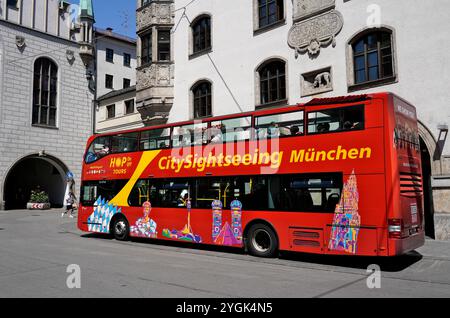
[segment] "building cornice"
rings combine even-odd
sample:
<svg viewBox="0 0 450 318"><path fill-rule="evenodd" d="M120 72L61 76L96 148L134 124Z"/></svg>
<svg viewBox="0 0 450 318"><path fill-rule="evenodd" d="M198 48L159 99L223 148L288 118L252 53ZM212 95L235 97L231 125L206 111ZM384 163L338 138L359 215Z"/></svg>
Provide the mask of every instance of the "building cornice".
<svg viewBox="0 0 450 318"><path fill-rule="evenodd" d="M65 38L49 33L18 24L7 20L1 19L0 20L0 24L3 24L19 30L20 31L26 31L38 34L43 35L56 39L63 41L70 45L77 46L80 44L76 41Z"/></svg>

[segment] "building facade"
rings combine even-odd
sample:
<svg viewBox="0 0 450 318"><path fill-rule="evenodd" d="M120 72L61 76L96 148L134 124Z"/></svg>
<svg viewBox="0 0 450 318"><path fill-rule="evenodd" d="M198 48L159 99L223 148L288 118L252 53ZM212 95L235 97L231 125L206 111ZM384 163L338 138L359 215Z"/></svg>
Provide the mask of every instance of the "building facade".
<svg viewBox="0 0 450 318"><path fill-rule="evenodd" d="M97 96L99 97L114 91L125 89L130 87L136 85L136 40L113 32L111 28L104 30L99 28L95 28L95 48L96 52L97 82Z"/></svg>
<svg viewBox="0 0 450 318"><path fill-rule="evenodd" d="M174 104L164 110L168 122L182 121L306 102L315 97L329 97L387 91L395 93L417 106L424 167L424 184L427 214L428 236L446 237L450 228L450 146L446 140L450 115L448 83L450 79L450 61L448 54L450 42L446 40L450 22L446 14L450 11L450 2L443 0L430 1L408 0L391 1L349 0L196 0L176 0L173 6L171 1L138 1L137 22L142 43L147 26L153 26L153 34L159 28L158 21L163 21L163 27L173 25L171 43L173 77L146 70L159 69L158 63L146 64L141 43L141 75L138 70L138 105L140 92L146 92L150 95L160 96L152 89L157 82L170 83ZM153 35L153 55L158 38Z"/></svg>
<svg viewBox="0 0 450 318"><path fill-rule="evenodd" d="M111 92L102 96L97 99L96 123L96 133L104 133L134 129L144 127L140 114L136 108L136 86L131 87Z"/></svg>
<svg viewBox="0 0 450 318"><path fill-rule="evenodd" d="M25 208L32 190L39 189L48 192L53 208L62 206L66 184L66 173L72 172L78 185L81 173L82 158L88 137L92 134L93 95L92 76L93 43L92 39L94 18L91 0L81 0L77 13L66 1L52 0L41 1L29 0L0 0L0 147L1 151L0 164L0 208L5 209Z"/></svg>
<svg viewBox="0 0 450 318"><path fill-rule="evenodd" d="M95 32L95 41L97 77L97 91L95 119L96 124L95 133L102 133L143 127L142 119L136 108L136 69L137 65L136 54L136 40L113 32L112 29L103 30L96 27Z"/></svg>

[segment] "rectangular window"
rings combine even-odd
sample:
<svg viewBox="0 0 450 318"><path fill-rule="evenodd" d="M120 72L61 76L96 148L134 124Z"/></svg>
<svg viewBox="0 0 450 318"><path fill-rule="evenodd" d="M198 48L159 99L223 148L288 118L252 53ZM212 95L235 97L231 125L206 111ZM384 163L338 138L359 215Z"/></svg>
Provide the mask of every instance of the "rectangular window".
<svg viewBox="0 0 450 318"><path fill-rule="evenodd" d="M134 99L129 100L125 101L125 115L132 114L135 112L135 103Z"/></svg>
<svg viewBox="0 0 450 318"><path fill-rule="evenodd" d="M110 105L106 107L107 113L107 119L110 119L115 118L115 105Z"/></svg>
<svg viewBox="0 0 450 318"><path fill-rule="evenodd" d="M124 66L129 67L131 66L131 55L127 53L124 53L123 58L124 64L123 62Z"/></svg>
<svg viewBox="0 0 450 318"><path fill-rule="evenodd" d="M124 78L123 81L123 88L125 89L130 87L131 85L131 80L126 78Z"/></svg>
<svg viewBox="0 0 450 318"><path fill-rule="evenodd" d="M122 134L111 136L111 149L112 153L134 152L138 151L138 139L139 133L129 133L127 134Z"/></svg>
<svg viewBox="0 0 450 318"><path fill-rule="evenodd" d="M152 63L152 33L151 31L141 36L141 64L144 65L151 63Z"/></svg>
<svg viewBox="0 0 450 318"><path fill-rule="evenodd" d="M211 122L211 126L209 139L211 143L219 143L226 142L243 141L251 139L251 131L252 117L242 117L220 121Z"/></svg>
<svg viewBox="0 0 450 318"><path fill-rule="evenodd" d="M165 149L170 147L170 127L165 129L159 129L141 132L141 144L140 149L143 151L150 150Z"/></svg>
<svg viewBox="0 0 450 318"><path fill-rule="evenodd" d="M16 0L7 0L7 7L15 9L19 8L17 6L18 1Z"/></svg>
<svg viewBox="0 0 450 318"><path fill-rule="evenodd" d="M343 182L341 174L318 174L316 175L296 175L274 176L269 179L269 186L270 190L269 199L269 208L282 211L317 212L334 212L339 201Z"/></svg>
<svg viewBox="0 0 450 318"><path fill-rule="evenodd" d="M107 48L106 51L106 61L109 62L113 63L114 61L114 50L112 49Z"/></svg>
<svg viewBox="0 0 450 318"><path fill-rule="evenodd" d="M81 189L81 202L83 206L87 207L94 206L95 202L100 198L109 201L113 199L123 188L126 184L128 180L103 180L101 181L88 181L83 183Z"/></svg>
<svg viewBox="0 0 450 318"><path fill-rule="evenodd" d="M128 200L131 206L143 206L141 205L136 205L141 202L145 202L144 199L149 199L153 207L172 208L182 208L186 209L186 205L189 197L191 186L188 180L180 179L176 180L143 180L138 182L133 189Z"/></svg>
<svg viewBox="0 0 450 318"><path fill-rule="evenodd" d="M353 107L337 108L308 113L308 134L324 133L345 131L362 130L365 126L364 106L355 106Z"/></svg>
<svg viewBox="0 0 450 318"><path fill-rule="evenodd" d="M170 54L170 36L171 38L170 30L158 30L158 60L161 61L170 61L171 57Z"/></svg>
<svg viewBox="0 0 450 318"><path fill-rule="evenodd" d="M284 19L284 0L258 0L259 27L260 28L264 28Z"/></svg>
<svg viewBox="0 0 450 318"><path fill-rule="evenodd" d="M114 89L114 77L112 75L106 74L105 77L105 88L110 89Z"/></svg>
<svg viewBox="0 0 450 318"><path fill-rule="evenodd" d="M296 112L266 116L256 118L256 134L258 139L263 139L283 137L290 136L299 136L304 134L304 113L305 112L301 111Z"/></svg>
<svg viewBox="0 0 450 318"><path fill-rule="evenodd" d="M96 138L93 142L92 142L86 155L86 156L85 160L87 164L92 163L102 158L110 153L111 141L111 137L109 136L104 136Z"/></svg>
<svg viewBox="0 0 450 318"><path fill-rule="evenodd" d="M196 146L200 146L207 143L207 136L206 131L207 127L207 123L199 123L201 124L196 124L177 127L173 129L172 139L172 143L173 147L183 147Z"/></svg>

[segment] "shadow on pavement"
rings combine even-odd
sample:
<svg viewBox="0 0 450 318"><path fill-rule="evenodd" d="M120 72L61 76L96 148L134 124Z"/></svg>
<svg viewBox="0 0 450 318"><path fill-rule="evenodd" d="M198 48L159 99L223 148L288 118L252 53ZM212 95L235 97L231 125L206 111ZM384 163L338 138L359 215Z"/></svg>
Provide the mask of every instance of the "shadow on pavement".
<svg viewBox="0 0 450 318"><path fill-rule="evenodd" d="M380 266L381 270L385 272L400 272L416 263L420 261L423 257L420 253L413 251L401 256L391 257L378 257L335 255L320 255L300 253L286 252L281 253L280 259L316 264L337 266L342 267L360 269L366 269L371 265L376 265Z"/></svg>
<svg viewBox="0 0 450 318"><path fill-rule="evenodd" d="M292 261L312 264L325 265L358 269L366 269L371 265L376 265L380 266L381 270L385 272L399 272L422 260L423 256L419 253L414 251L401 256L391 257L373 257L337 255L321 255L301 253L290 252L282 251L278 258L282 260ZM217 252L226 253L237 255L246 255L245 251L240 248L216 246L212 245L202 245L186 242L159 240L139 238L131 238L129 242L148 245L173 247L194 250ZM82 238L87 238L107 240L112 240L112 236L110 235L92 233L81 235Z"/></svg>
<svg viewBox="0 0 450 318"><path fill-rule="evenodd" d="M182 248L193 250L220 252L239 255L244 255L245 253L243 249L234 247L208 245L191 243L187 242L178 241L160 240L141 238L130 238L129 241L134 243L159 246L164 246ZM92 233L81 235L82 238L91 238L107 240L111 240L114 238L110 235Z"/></svg>

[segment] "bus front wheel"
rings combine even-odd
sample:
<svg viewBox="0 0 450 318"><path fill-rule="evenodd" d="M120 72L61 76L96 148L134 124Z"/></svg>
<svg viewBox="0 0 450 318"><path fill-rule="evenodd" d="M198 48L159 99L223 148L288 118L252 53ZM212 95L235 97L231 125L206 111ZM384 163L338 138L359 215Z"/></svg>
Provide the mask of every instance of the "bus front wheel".
<svg viewBox="0 0 450 318"><path fill-rule="evenodd" d="M127 221L124 217L118 217L114 222L112 230L115 239L121 241L125 241L128 239L129 235L129 225Z"/></svg>
<svg viewBox="0 0 450 318"><path fill-rule="evenodd" d="M248 232L247 239L247 248L250 254L259 257L269 258L275 256L278 250L278 239L275 233L272 228L267 225L263 224L255 224L250 227Z"/></svg>

